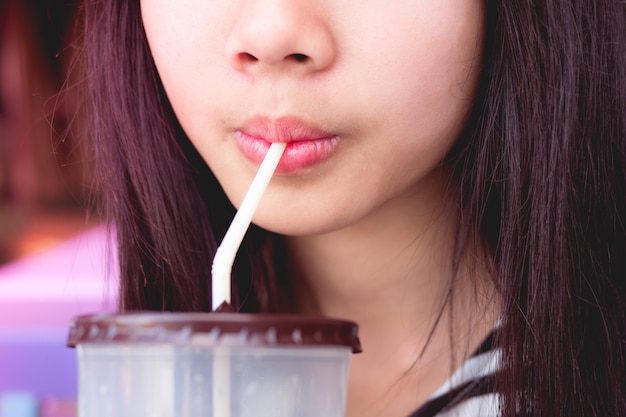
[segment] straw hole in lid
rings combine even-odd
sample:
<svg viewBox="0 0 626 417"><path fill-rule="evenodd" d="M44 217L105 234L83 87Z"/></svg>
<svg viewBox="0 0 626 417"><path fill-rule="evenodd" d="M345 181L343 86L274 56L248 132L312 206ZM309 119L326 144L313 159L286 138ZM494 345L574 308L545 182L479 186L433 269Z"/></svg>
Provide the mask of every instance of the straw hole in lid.
<svg viewBox="0 0 626 417"><path fill-rule="evenodd" d="M95 339L99 332L99 328L96 324L92 324L90 327L88 335L89 340L90 339Z"/></svg>
<svg viewBox="0 0 626 417"><path fill-rule="evenodd" d="M191 338L192 334L193 331L191 326L187 325L180 329L180 330L177 335L176 338L179 343L184 343L188 342Z"/></svg>
<svg viewBox="0 0 626 417"><path fill-rule="evenodd" d="M248 341L250 336L250 332L249 329L245 328L243 328L238 334L236 338L237 341L241 343L244 343Z"/></svg>
<svg viewBox="0 0 626 417"><path fill-rule="evenodd" d="M300 329L295 329L292 333L292 339L296 344L300 344L303 342L303 338L302 333Z"/></svg>
<svg viewBox="0 0 626 417"><path fill-rule="evenodd" d="M211 344L212 343L217 343L220 338L221 332L220 328L218 327L213 327L208 334L208 338Z"/></svg>
<svg viewBox="0 0 626 417"><path fill-rule="evenodd" d="M115 324L111 324L109 328L107 329L106 336L105 335L106 340L113 340L118 333L118 328Z"/></svg>
<svg viewBox="0 0 626 417"><path fill-rule="evenodd" d="M278 342L278 336L277 331L275 327L270 327L266 333L265 337L268 344L273 345L277 344Z"/></svg>

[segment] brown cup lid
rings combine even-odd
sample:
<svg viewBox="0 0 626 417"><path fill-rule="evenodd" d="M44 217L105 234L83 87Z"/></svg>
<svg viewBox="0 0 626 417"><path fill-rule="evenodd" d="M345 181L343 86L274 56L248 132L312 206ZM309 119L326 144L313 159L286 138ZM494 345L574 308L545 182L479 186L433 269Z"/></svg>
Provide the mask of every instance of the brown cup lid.
<svg viewBox="0 0 626 417"><path fill-rule="evenodd" d="M71 324L67 345L71 347L82 344L123 343L151 343L170 344L178 346L266 346L270 347L293 346L347 346L355 353L361 352L361 348L358 336L358 326L352 322L326 318L301 315L228 313L136 312L126 313L87 315L74 318Z"/></svg>

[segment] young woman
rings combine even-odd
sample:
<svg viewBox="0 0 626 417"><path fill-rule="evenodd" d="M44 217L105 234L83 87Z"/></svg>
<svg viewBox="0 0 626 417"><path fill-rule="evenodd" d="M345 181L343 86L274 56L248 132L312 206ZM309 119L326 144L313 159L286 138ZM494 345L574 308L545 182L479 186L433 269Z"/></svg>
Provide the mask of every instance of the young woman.
<svg viewBox="0 0 626 417"><path fill-rule="evenodd" d="M332 316L357 321L364 351L351 362L347 415L352 416L626 416L624 365L626 245L626 3L615 0L508 1L474 0L360 0L232 0L225 2L190 0L105 0L84 2L84 52L90 134L94 139L96 175L102 187L105 209L117 233L121 271L121 310L209 310L212 257L271 142L287 142L287 149L261 203L235 265L233 304L238 311L284 311Z"/></svg>

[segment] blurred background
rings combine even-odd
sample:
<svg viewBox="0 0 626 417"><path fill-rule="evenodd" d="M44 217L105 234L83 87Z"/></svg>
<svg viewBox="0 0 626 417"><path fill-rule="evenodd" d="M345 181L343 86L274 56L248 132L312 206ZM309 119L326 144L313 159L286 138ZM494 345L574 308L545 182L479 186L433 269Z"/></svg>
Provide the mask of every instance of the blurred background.
<svg viewBox="0 0 626 417"><path fill-rule="evenodd" d="M67 129L77 110L72 104L72 92L58 96L66 83L73 51L71 47L75 2L59 0L0 0L0 262L7 262L84 229L86 217L84 213L86 190L85 166L80 161L80 138L73 137Z"/></svg>
<svg viewBox="0 0 626 417"><path fill-rule="evenodd" d="M71 70L74 55L75 19L78 1L50 0L0 0L0 417L67 417L76 415L76 397L77 393L75 351L64 346L71 317L80 314L114 309L115 278L107 274L116 258L108 248L106 232L95 215L86 210L89 193L90 174L81 154L84 143L76 127L80 122L80 98L71 86L78 82Z"/></svg>

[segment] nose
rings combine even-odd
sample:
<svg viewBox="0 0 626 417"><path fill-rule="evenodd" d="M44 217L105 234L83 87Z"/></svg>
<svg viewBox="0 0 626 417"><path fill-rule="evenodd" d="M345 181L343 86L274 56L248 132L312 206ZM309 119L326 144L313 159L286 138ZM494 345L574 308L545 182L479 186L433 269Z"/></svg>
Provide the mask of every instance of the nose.
<svg viewBox="0 0 626 417"><path fill-rule="evenodd" d="M291 70L300 70L312 73L322 71L330 67L336 59L336 45L330 29L324 18L310 6L310 0L250 0L240 2L240 10L226 41L226 55L231 66L239 71L250 72L272 69Z"/></svg>

